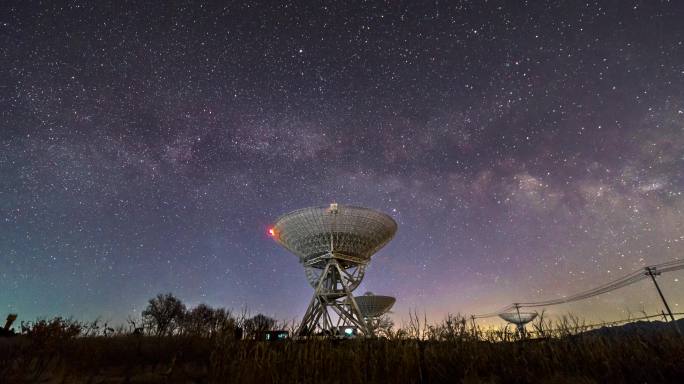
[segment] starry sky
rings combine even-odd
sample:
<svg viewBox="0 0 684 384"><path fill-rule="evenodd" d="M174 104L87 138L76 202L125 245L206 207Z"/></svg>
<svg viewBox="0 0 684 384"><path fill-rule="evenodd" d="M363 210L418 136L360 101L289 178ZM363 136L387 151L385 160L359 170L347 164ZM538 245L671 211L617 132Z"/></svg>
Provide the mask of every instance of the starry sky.
<svg viewBox="0 0 684 384"><path fill-rule="evenodd" d="M312 293L298 260L270 239L266 231L278 216L298 208L335 202L371 207L390 214L400 225L395 239L373 258L360 290L398 296L393 317L400 323L414 309L436 322L448 313L485 313L514 302L556 298L598 285L648 265L683 257L684 238L684 4L676 1L612 1L552 1L312 2L234 2L230 5L184 1L95 3L83 1L2 2L0 14L0 312L18 312L22 319L56 315L116 321L140 314L148 299L161 292L173 292L189 305L200 303L264 313L284 320L301 318ZM548 308L549 314L572 312L590 320L612 320L663 309L651 282L643 281L633 286L574 304ZM672 272L658 278L674 310L684 312L684 273Z"/></svg>

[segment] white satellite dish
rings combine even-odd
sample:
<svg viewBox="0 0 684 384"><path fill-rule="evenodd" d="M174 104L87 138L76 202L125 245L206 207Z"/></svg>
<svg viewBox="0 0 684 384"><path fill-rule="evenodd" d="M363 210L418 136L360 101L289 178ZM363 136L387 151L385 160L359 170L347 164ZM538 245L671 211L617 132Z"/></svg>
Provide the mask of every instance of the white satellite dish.
<svg viewBox="0 0 684 384"><path fill-rule="evenodd" d="M369 334L360 306L351 292L360 285L365 273L365 269L372 256L392 239L397 229L397 224L389 215L366 208L333 204L328 207L314 207L301 209L287 214L279 218L269 232L276 241L298 257L304 267L307 278L314 290L314 295L296 334L301 337L319 331L330 334L337 334L342 327L356 327L365 334Z"/></svg>
<svg viewBox="0 0 684 384"><path fill-rule="evenodd" d="M516 312L503 313L499 314L499 317L508 322L516 325L519 335L522 336L525 334L525 325L530 322L536 318L538 314L535 312L519 312L516 307Z"/></svg>

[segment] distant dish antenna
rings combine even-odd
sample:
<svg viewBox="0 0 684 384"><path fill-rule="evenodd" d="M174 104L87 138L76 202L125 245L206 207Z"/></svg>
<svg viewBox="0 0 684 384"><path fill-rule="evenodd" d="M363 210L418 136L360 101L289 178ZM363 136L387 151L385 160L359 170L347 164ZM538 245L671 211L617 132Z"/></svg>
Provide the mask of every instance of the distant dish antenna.
<svg viewBox="0 0 684 384"><path fill-rule="evenodd" d="M499 314L499 317L508 322L516 325L518 333L521 338L526 335L525 329L525 325L535 319L539 315L535 312L520 312L518 304L514 304L516 310L515 312L503 313Z"/></svg>
<svg viewBox="0 0 684 384"><path fill-rule="evenodd" d="M397 229L397 224L389 215L369 209L351 206L344 206L334 203L327 207L311 207L289 213L279 218L269 232L276 241L298 257L303 265L307 279L315 292L296 335L304 336L318 332L337 335L342 327L356 327L366 335L370 333L359 305L351 292L360 285L365 273L365 269L372 256L392 239Z"/></svg>
<svg viewBox="0 0 684 384"><path fill-rule="evenodd" d="M371 319L380 317L388 312L395 303L397 298L389 296L374 295L372 292L367 292L363 295L355 298L364 319Z"/></svg>
<svg viewBox="0 0 684 384"><path fill-rule="evenodd" d="M355 298L364 321L370 334L377 334L377 332L382 326L382 316L389 312L396 301L395 297L387 296L375 295L371 292L367 292L363 295Z"/></svg>

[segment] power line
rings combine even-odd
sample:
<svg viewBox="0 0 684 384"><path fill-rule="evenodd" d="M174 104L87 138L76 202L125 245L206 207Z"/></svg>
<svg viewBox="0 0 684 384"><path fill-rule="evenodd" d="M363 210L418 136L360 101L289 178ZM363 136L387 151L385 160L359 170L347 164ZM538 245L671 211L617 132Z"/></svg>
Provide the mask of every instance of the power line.
<svg viewBox="0 0 684 384"><path fill-rule="evenodd" d="M474 319L487 318L491 317L495 317L502 313L506 312L514 308L514 305L510 305L508 306L500 309L494 312L491 312L483 314L472 315L471 318Z"/></svg>
<svg viewBox="0 0 684 384"><path fill-rule="evenodd" d="M619 279L592 289L562 298L536 302L525 302L519 303L518 307L526 307L530 308L534 307L549 306L572 302L585 299L615 290L634 283L647 277L640 271L636 272Z"/></svg>
<svg viewBox="0 0 684 384"><path fill-rule="evenodd" d="M664 318L666 322L668 317L663 314L658 314L654 315L646 315L644 316L631 318L612 321L608 321L590 324L577 325L573 327L568 328L575 332L579 330L585 331L602 327L610 327L630 322L634 322L644 320L649 320L655 318ZM534 330L532 331L526 331L530 334L535 335L540 335L539 331ZM684 315L684 312L680 312L678 313L674 313L675 316ZM551 328L550 331L554 331Z"/></svg>
<svg viewBox="0 0 684 384"><path fill-rule="evenodd" d="M510 310L514 308L531 308L556 305L561 304L568 303L585 299L613 291L635 283L649 277L649 271L660 273L674 271L684 269L684 260L674 260L645 267L643 270L639 270L612 281L603 285L562 298L533 302L526 302L514 303L495 312L486 313L472 316L472 319L493 317Z"/></svg>

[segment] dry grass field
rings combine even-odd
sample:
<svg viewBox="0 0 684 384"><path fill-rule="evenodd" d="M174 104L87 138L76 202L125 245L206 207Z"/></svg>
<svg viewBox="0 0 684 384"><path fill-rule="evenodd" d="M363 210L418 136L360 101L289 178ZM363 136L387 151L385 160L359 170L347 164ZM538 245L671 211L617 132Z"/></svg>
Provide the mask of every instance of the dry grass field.
<svg viewBox="0 0 684 384"><path fill-rule="evenodd" d="M61 320L48 321L18 336L0 339L0 382L7 383L609 383L666 383L681 382L684 372L684 341L674 330L636 331L625 334L595 334L575 332L567 323L545 324L544 337L520 341L510 329L482 330L470 326L461 318L451 318L434 327L414 323L382 338L349 340L317 339L270 342L236 339L233 332L224 332L208 336L186 335L153 336L119 331L111 335L90 334L82 324Z"/></svg>

